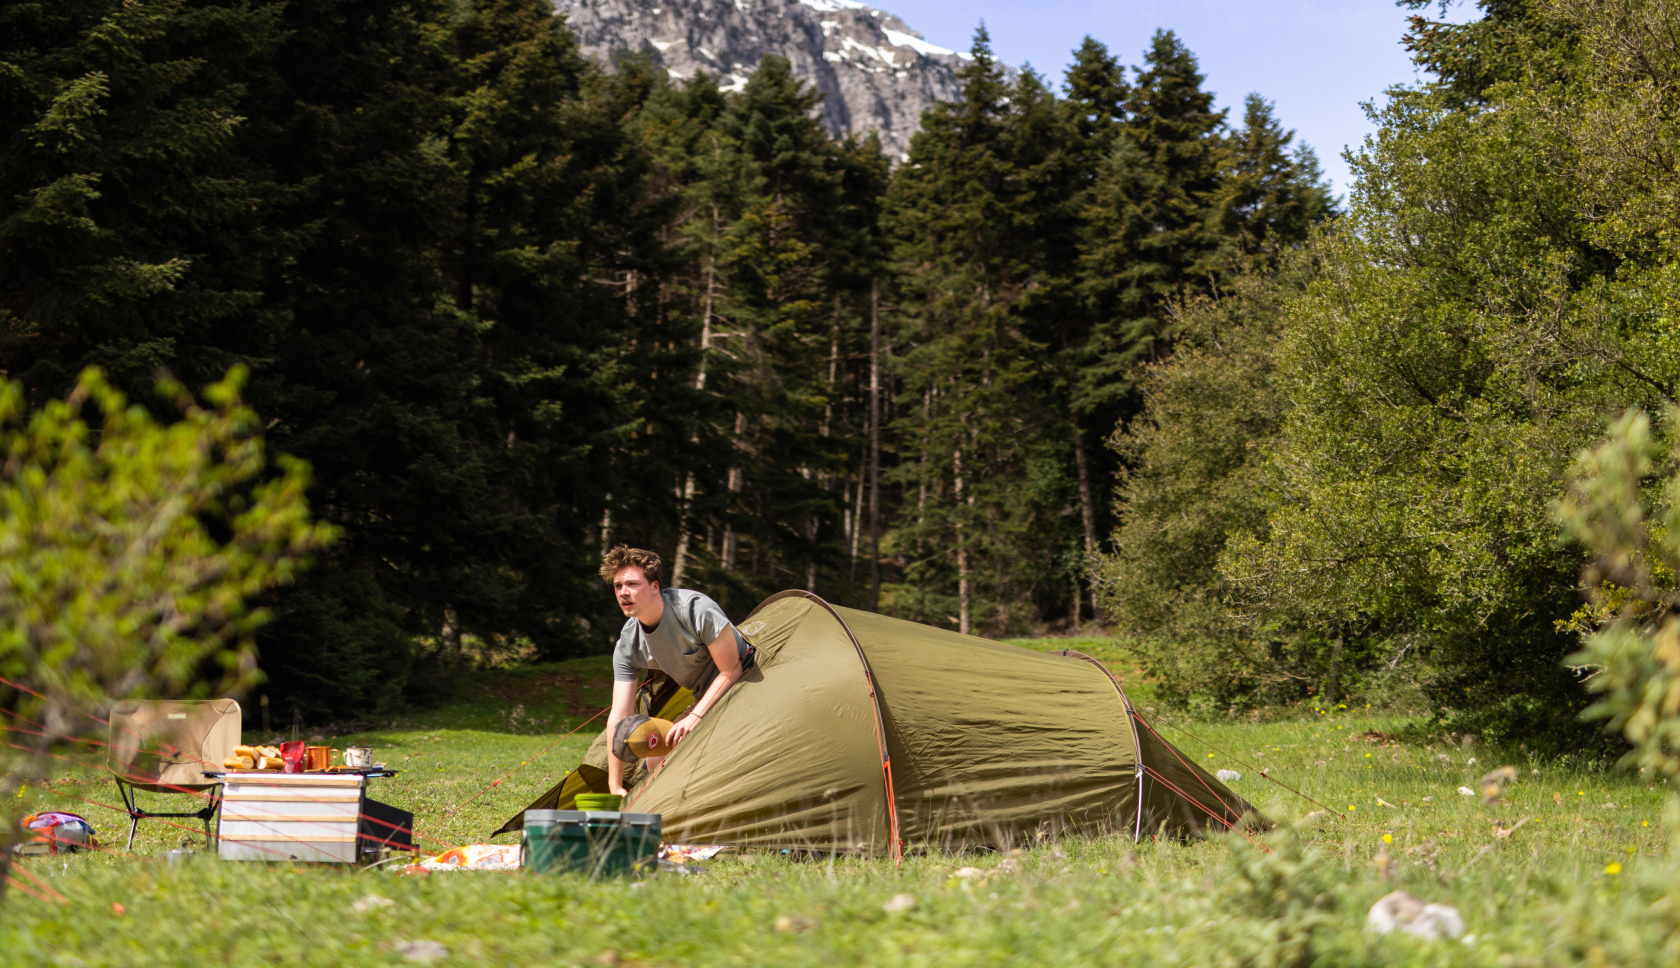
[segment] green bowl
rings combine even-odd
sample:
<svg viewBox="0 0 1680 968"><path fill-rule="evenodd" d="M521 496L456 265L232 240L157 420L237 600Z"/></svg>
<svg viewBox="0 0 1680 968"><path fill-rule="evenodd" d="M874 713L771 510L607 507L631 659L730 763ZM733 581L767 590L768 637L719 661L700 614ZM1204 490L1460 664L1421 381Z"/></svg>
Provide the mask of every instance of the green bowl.
<svg viewBox="0 0 1680 968"><path fill-rule="evenodd" d="M577 809L585 811L616 811L620 810L623 798L618 795L585 793L576 795L575 801Z"/></svg>

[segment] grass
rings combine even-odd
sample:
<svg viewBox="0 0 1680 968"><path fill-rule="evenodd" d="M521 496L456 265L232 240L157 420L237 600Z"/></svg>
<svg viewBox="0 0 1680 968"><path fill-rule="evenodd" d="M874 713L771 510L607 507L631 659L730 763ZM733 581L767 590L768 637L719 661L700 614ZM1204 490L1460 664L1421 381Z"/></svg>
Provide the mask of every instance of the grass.
<svg viewBox="0 0 1680 968"><path fill-rule="evenodd" d="M189 837L186 831L147 822L132 855L117 851L23 862L67 901L60 905L9 893L0 912L0 965L404 965L407 942L437 942L447 964L566 965L727 965L1260 964L1310 936L1309 956L1322 964L1525 965L1632 962L1662 940L1641 876L1674 879L1661 818L1665 788L1621 774L1488 751L1385 742L1405 724L1365 709L1281 721L1185 723L1186 735L1157 714L1156 728L1207 768L1240 771L1235 788L1277 821L1300 822L1304 863L1281 840L1270 857L1219 841L1181 845L1098 837L1038 845L1003 874L997 854L911 857L900 867L881 859L804 860L766 851L710 864L696 876L661 875L643 884L512 873L403 874L284 864L227 864L201 855L170 866L160 856ZM453 704L373 732L332 738L333 745L366 744L403 775L379 784L375 796L416 812L420 836L432 847L480 841L578 760L594 725L536 755L606 702L606 664L593 660L474 675ZM1471 944L1369 936L1362 927L1369 904L1395 888L1458 907L1475 939ZM28 805L81 812L120 847L126 818L76 798L116 802L110 784L88 771L73 771ZM1505 762L1524 775L1505 803L1490 806L1456 791ZM1380 880L1373 860L1380 850L1392 856L1394 881ZM1262 766L1315 802L1304 800L1258 776ZM891 914L882 905L901 893L915 897L914 907ZM393 904L355 914L354 903L373 894Z"/></svg>

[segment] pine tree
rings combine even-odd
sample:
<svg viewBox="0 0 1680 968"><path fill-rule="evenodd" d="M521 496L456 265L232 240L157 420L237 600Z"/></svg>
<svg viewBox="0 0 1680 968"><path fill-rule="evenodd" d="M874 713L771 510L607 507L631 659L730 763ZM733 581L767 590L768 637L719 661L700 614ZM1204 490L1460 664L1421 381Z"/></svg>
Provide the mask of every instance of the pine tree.
<svg viewBox="0 0 1680 968"><path fill-rule="evenodd" d="M750 527L749 541L768 578L779 572L807 586L812 584L821 554L819 537L833 506L825 491L826 479L844 460L824 434L824 410L828 399L827 362L843 321L833 287L842 175L836 146L812 116L818 96L794 77L786 58L766 57L721 118L720 129L736 150L733 167L743 186L722 247L730 340L741 361L727 392L744 418L734 444L749 458L737 474L735 514Z"/></svg>
<svg viewBox="0 0 1680 968"><path fill-rule="evenodd" d="M563 616L593 614L601 600L585 567L592 544L582 539L606 493L597 465L631 411L624 393L603 381L640 306L594 280L646 272L657 263L657 217L634 209L650 167L620 118L635 111L645 86L633 71L606 79L582 60L574 40L542 0L483 0L451 17L448 144L459 190L456 229L446 244L455 309L479 334L467 444L485 475L451 533L453 567L440 571L427 600L454 638L470 633L483 642L520 635L548 656L577 650L582 633Z"/></svg>
<svg viewBox="0 0 1680 968"><path fill-rule="evenodd" d="M129 397L150 403L155 369L168 365L195 387L221 377L231 363L269 353L275 319L254 309L263 264L297 241L281 228L257 231L278 189L266 165L240 151L241 117L251 75L280 49L284 34L277 6L190 4L177 0L138 4L107 0L66 0L52 3L0 5L0 129L0 371L21 379L35 402L63 395L86 365L99 364Z"/></svg>
<svg viewBox="0 0 1680 968"><path fill-rule="evenodd" d="M1200 270L1212 277L1275 265L1278 248L1303 244L1312 226L1334 214L1334 201L1312 149L1304 144L1289 152L1294 132L1284 130L1275 116L1272 105L1255 93L1245 99L1244 126L1227 137L1220 181L1209 208L1210 231L1221 244L1207 256Z"/></svg>
<svg viewBox="0 0 1680 968"><path fill-rule="evenodd" d="M900 403L910 413L900 423L916 455L902 454L901 476L917 491L916 507L905 507L894 541L910 564L889 608L930 621L952 618L960 631L969 632L977 614L988 624L1002 617L993 604L1010 595L1005 578L1041 571L1047 563L1027 555L1041 502L1029 474L1041 456L1043 414L1031 385L1038 375L1044 348L1028 336L1016 311L1034 277L1034 167L1042 162L1040 139L1019 137L1030 130L1049 94L1029 71L1011 87L989 49L989 38L982 27L961 73L962 101L931 108L890 191L885 218L894 241L906 327L900 338L909 349L899 359Z"/></svg>
<svg viewBox="0 0 1680 968"><path fill-rule="evenodd" d="M1057 384L1052 393L1062 401L1060 408L1067 416L1066 436L1069 441L1079 514L1078 534L1065 558L1072 587L1070 617L1072 625L1080 625L1085 595L1089 593L1092 616L1099 617L1096 584L1088 579L1091 564L1099 553L1099 535L1110 531L1107 502L1099 502L1099 482L1113 479L1115 456L1099 442L1122 416L1112 401L1085 399L1081 393L1081 375L1098 349L1090 338L1102 321L1091 301L1082 297L1078 267L1085 219L1096 203L1098 176L1122 130L1132 92L1123 67L1101 42L1085 37L1065 78L1066 105L1073 123L1062 139L1068 156L1065 177L1077 190L1068 201L1069 215L1063 225L1074 251L1058 248L1057 299L1054 330L1048 341L1058 350Z"/></svg>
<svg viewBox="0 0 1680 968"><path fill-rule="evenodd" d="M1099 318L1078 398L1085 409L1123 398L1132 385L1138 364L1163 356L1170 334L1163 308L1175 295L1205 287L1208 279L1197 272L1218 242L1208 228L1208 209L1219 182L1219 138L1225 112L1213 110L1213 94L1203 90L1195 58L1170 31L1157 31L1131 91L1127 121L1099 175L1088 210L1087 239L1081 258L1083 289Z"/></svg>

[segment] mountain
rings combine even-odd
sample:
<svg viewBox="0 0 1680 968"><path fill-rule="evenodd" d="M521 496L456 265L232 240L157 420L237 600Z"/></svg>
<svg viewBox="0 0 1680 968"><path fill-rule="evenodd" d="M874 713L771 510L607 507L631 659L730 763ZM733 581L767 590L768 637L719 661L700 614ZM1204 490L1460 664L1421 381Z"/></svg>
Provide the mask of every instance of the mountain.
<svg viewBox="0 0 1680 968"><path fill-rule="evenodd" d="M832 134L878 132L889 157L903 158L923 111L937 101L958 99L957 67L969 56L930 44L896 16L851 0L555 0L556 9L577 33L584 53L610 64L630 53L648 53L674 76L689 77L702 70L717 76L726 89L739 89L764 55L775 54L788 58L795 73L825 94L821 113Z"/></svg>

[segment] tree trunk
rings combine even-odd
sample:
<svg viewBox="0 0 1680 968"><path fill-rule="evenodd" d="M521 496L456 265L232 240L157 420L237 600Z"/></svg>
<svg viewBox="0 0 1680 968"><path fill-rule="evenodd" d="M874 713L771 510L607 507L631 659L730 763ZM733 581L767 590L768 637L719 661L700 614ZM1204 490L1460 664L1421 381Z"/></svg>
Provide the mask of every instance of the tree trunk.
<svg viewBox="0 0 1680 968"><path fill-rule="evenodd" d="M612 494L606 494L601 521L601 550L604 558L611 546L612 528L611 503Z"/></svg>
<svg viewBox="0 0 1680 968"><path fill-rule="evenodd" d="M1083 438L1083 432L1076 415L1073 421L1073 436L1083 523L1086 560L1086 566L1081 572L1090 580L1090 598L1093 621L1101 622L1098 594L1094 573L1097 557L1097 545L1094 516L1094 509L1088 464ZM1075 621L1077 625L1079 609L1075 608Z"/></svg>
<svg viewBox="0 0 1680 968"><path fill-rule="evenodd" d="M1344 649L1344 637L1339 634L1334 643L1328 676L1325 688L1325 701L1327 705L1336 703L1339 689L1339 678Z"/></svg>
<svg viewBox="0 0 1680 968"><path fill-rule="evenodd" d="M686 569L690 540L690 513L696 489L695 473L691 469L686 472L685 482L678 496L679 502L678 540L671 575L671 587L682 587L682 579ZM715 283L715 253L707 260L707 277L699 360L695 386L696 392L704 392L707 378L707 364L712 335ZM718 225L718 212L714 205L712 212L714 227L714 238ZM699 433L697 428L691 436L691 443L698 445Z"/></svg>
<svg viewBox="0 0 1680 968"><path fill-rule="evenodd" d="M724 525L722 559L723 567L726 572L733 569L737 555L738 543L732 520L727 518ZM727 483L727 490L730 496L729 512L733 511L734 503L742 488L743 482L743 472L739 466L732 466L728 472ZM745 428L744 413L737 411L731 443L732 450L739 448L737 443Z"/></svg>
<svg viewBox="0 0 1680 968"><path fill-rule="evenodd" d="M959 446L953 454L954 480L954 494L957 506L954 528L955 532L959 578L959 633L967 635L970 630L970 587L966 538L963 517L964 483L962 461L962 450Z"/></svg>
<svg viewBox="0 0 1680 968"><path fill-rule="evenodd" d="M880 355L879 290L878 279L872 279L871 296L870 406L869 413L869 507L871 548L870 555L871 583L870 610L878 611L881 585L879 545L880 515L879 508L880 421Z"/></svg>
<svg viewBox="0 0 1680 968"><path fill-rule="evenodd" d="M693 471L688 471L686 477L685 484L678 494L679 506L678 540L670 580L670 587L675 588L683 587L683 579L686 568L690 539L689 512L695 493L696 483Z"/></svg>
<svg viewBox="0 0 1680 968"><path fill-rule="evenodd" d="M850 518L849 536L851 565L850 580L855 583L858 558L863 528L863 521L867 472L867 450L865 450L860 466L856 484L856 492L854 496L854 507L848 511Z"/></svg>
<svg viewBox="0 0 1680 968"><path fill-rule="evenodd" d="M923 528L925 527L925 518L927 494L927 467L929 458L928 447L928 428L931 424L931 417L933 397L933 387L929 386L924 392L923 429L918 473L917 530L916 550L919 557L922 551Z"/></svg>

